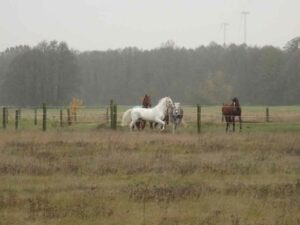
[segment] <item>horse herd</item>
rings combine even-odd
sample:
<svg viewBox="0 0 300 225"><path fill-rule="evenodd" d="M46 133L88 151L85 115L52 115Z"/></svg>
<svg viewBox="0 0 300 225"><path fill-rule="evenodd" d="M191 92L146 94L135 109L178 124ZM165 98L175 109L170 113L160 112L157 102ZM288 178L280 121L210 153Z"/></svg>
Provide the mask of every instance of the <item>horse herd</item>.
<svg viewBox="0 0 300 225"><path fill-rule="evenodd" d="M161 131L165 130L165 126L171 122L173 125L174 130L182 123L183 115L183 110L179 102L175 102L169 97L165 97L159 100L158 104L152 108L151 101L151 97L146 94L143 99L142 106L136 106L125 111L122 117L122 126L129 125L130 131L133 131L133 129L142 130L144 129L147 121L149 122L151 129L159 126ZM242 130L241 107L238 98L234 97L231 103L224 103L222 107L222 115L226 122L226 133L229 129L231 123L232 125L232 130L235 131L235 117L237 116L239 120L240 127L240 131Z"/></svg>

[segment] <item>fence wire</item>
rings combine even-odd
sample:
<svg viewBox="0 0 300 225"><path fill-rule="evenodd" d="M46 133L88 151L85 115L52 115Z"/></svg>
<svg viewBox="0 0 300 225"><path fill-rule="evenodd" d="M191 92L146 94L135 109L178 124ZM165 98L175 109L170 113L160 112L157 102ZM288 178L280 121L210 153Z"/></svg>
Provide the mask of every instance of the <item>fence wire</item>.
<svg viewBox="0 0 300 225"><path fill-rule="evenodd" d="M103 126L104 127L109 127L111 122L110 107L106 105L99 107L79 107L76 111L76 113L69 113L68 116L67 108L58 106L56 107L52 106L47 108L47 123L49 128L54 127L54 128L63 127L79 127L87 125L91 127ZM247 124L263 123L270 124L278 124L283 123L296 124L300 124L300 107L284 110L284 107L280 108L276 108L273 112L271 107L266 115L266 109L262 107L258 110L255 110L250 107L248 107L242 111L242 123ZM43 112L42 108L29 108L7 107L7 111L8 115L5 115L5 120L7 120L5 128L13 127L16 123L16 111L19 109L20 113L18 116L18 129L35 128L41 129L43 117ZM223 123L221 108L213 107L206 107L202 107L201 119L201 123L206 124L214 124L219 125ZM197 108L190 106L183 106L184 114L183 120L186 124L193 125L197 123ZM117 124L121 124L122 115L129 107L127 106L119 106L117 114ZM4 117L2 112L1 120L3 125ZM235 122L239 122L237 118ZM34 121L38 122L36 125Z"/></svg>

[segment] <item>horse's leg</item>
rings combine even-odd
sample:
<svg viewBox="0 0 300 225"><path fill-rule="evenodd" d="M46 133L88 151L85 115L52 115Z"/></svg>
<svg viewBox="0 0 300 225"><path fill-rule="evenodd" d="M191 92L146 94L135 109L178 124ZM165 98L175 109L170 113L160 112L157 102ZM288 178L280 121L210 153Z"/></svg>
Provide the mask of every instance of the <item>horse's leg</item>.
<svg viewBox="0 0 300 225"><path fill-rule="evenodd" d="M141 123L141 130L143 130L144 129L146 125L146 121L144 120L142 120Z"/></svg>
<svg viewBox="0 0 300 225"><path fill-rule="evenodd" d="M176 123L172 123L172 133L175 134L176 128Z"/></svg>
<svg viewBox="0 0 300 225"><path fill-rule="evenodd" d="M178 118L176 118L174 122L175 126L175 130L178 126L180 126L182 119Z"/></svg>
<svg viewBox="0 0 300 225"><path fill-rule="evenodd" d="M242 121L241 116L239 116L239 120L240 128L240 133L242 130Z"/></svg>
<svg viewBox="0 0 300 225"><path fill-rule="evenodd" d="M136 122L137 121L133 121L133 119L129 125L129 128L131 132L132 132L135 126Z"/></svg>
<svg viewBox="0 0 300 225"><path fill-rule="evenodd" d="M162 132L165 128L165 124L166 124L163 120L157 119L155 119L155 123L156 122L161 125L162 125L161 130Z"/></svg>
<svg viewBox="0 0 300 225"><path fill-rule="evenodd" d="M235 116L232 116L232 120L233 128L233 132L235 132Z"/></svg>
<svg viewBox="0 0 300 225"><path fill-rule="evenodd" d="M227 133L229 128L230 122L230 117L229 116L225 116L226 126L226 131Z"/></svg>
<svg viewBox="0 0 300 225"><path fill-rule="evenodd" d="M168 126L169 122L169 116L168 114L165 118L165 124L167 124Z"/></svg>
<svg viewBox="0 0 300 225"><path fill-rule="evenodd" d="M133 115L132 120L129 126L130 126L130 129L132 132L135 127L139 132L140 126L140 121L139 117L135 116L134 117Z"/></svg>
<svg viewBox="0 0 300 225"><path fill-rule="evenodd" d="M135 122L135 126L139 131L140 129L140 121L136 121L138 122Z"/></svg>
<svg viewBox="0 0 300 225"><path fill-rule="evenodd" d="M157 122L155 122L155 124L154 128L158 129L162 129L163 127L163 125L161 123Z"/></svg>

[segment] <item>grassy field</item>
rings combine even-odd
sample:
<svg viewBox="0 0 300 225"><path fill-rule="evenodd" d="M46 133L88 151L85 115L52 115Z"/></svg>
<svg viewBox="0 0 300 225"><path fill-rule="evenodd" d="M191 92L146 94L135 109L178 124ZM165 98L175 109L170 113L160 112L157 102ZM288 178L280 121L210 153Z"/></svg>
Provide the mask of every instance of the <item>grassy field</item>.
<svg viewBox="0 0 300 225"><path fill-rule="evenodd" d="M148 131L131 133L123 131L113 131L102 129L96 129L85 131L76 131L51 130L45 133L36 130L6 131L0 132L0 224L45 225L74 225L78 224L109 225L144 225L148 224L169 225L224 225L300 225L300 140L298 130L292 131L286 127L273 132L274 128L260 132L225 133L221 124L215 124L200 135L188 131L189 128L183 129L177 134L152 132Z"/></svg>

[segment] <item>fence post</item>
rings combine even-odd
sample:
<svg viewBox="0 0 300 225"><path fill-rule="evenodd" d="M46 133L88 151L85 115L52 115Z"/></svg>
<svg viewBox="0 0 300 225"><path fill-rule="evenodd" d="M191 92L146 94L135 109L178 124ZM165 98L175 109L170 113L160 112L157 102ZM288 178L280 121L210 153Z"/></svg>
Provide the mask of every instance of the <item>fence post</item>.
<svg viewBox="0 0 300 225"><path fill-rule="evenodd" d="M6 109L7 108L3 107L3 112L2 119L2 123L3 129L6 129Z"/></svg>
<svg viewBox="0 0 300 225"><path fill-rule="evenodd" d="M37 123L37 108L35 108L34 111L34 124L36 127Z"/></svg>
<svg viewBox="0 0 300 225"><path fill-rule="evenodd" d="M198 134L201 133L201 106L199 105L197 105L197 130Z"/></svg>
<svg viewBox="0 0 300 225"><path fill-rule="evenodd" d="M64 110L60 109L60 127L63 127L63 111Z"/></svg>
<svg viewBox="0 0 300 225"><path fill-rule="evenodd" d="M8 126L9 118L9 112L7 107L6 109L6 121L5 121Z"/></svg>
<svg viewBox="0 0 300 225"><path fill-rule="evenodd" d="M15 129L18 130L19 124L20 110L16 110L15 113Z"/></svg>
<svg viewBox="0 0 300 225"><path fill-rule="evenodd" d="M118 105L114 104L113 109L114 115L114 119L113 117L114 121L114 127L113 127L116 131L117 127L117 106Z"/></svg>
<svg viewBox="0 0 300 225"><path fill-rule="evenodd" d="M113 101L111 98L110 103L110 125L113 130L114 124L113 126L114 122L114 115L113 110L114 112L113 105Z"/></svg>
<svg viewBox="0 0 300 225"><path fill-rule="evenodd" d="M70 110L68 107L67 112L68 125L71 126L72 125L71 116Z"/></svg>
<svg viewBox="0 0 300 225"><path fill-rule="evenodd" d="M269 108L267 106L266 111L266 122L270 122L269 113Z"/></svg>
<svg viewBox="0 0 300 225"><path fill-rule="evenodd" d="M109 123L109 107L107 107L106 110L106 121L108 125Z"/></svg>
<svg viewBox="0 0 300 225"><path fill-rule="evenodd" d="M47 127L47 110L46 105L47 104L43 103L43 131L46 131Z"/></svg>

